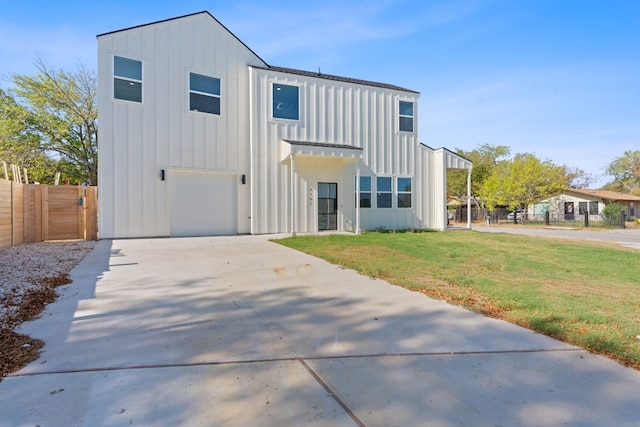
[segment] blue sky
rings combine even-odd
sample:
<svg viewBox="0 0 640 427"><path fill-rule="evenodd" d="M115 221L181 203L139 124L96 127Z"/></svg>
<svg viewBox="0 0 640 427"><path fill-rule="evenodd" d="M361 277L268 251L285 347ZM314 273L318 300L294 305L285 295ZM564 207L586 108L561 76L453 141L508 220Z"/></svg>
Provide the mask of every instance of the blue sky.
<svg viewBox="0 0 640 427"><path fill-rule="evenodd" d="M72 69L79 61L95 69L97 34L205 10L209 11L269 64L303 69L394 84L420 91L419 126L420 140L431 147L471 150L480 144L509 145L514 153L530 152L556 163L579 167L599 177L592 187L597 187L611 179L603 175L607 163L627 150L640 150L640 0L458 0L278 1L142 1L4 0L0 12L0 74L35 74L34 60L39 56L56 68ZM9 88L10 82L0 80L0 87Z"/></svg>

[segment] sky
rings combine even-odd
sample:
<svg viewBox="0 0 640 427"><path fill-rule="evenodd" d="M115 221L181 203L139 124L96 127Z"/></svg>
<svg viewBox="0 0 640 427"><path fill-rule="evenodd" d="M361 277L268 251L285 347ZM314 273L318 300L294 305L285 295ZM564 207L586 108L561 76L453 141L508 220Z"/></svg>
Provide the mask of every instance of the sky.
<svg viewBox="0 0 640 427"><path fill-rule="evenodd" d="M207 10L269 64L387 83L421 92L418 108L419 140L430 147L471 150L482 144L511 146L512 154L527 152L556 163L580 168L594 176L593 189L611 180L604 172L608 163L628 150L640 150L640 0L344 0L216 1L210 0L100 1L0 0L0 77L0 88L11 88L10 74L35 75L37 58L58 69L73 70L79 63L96 70L98 34Z"/></svg>

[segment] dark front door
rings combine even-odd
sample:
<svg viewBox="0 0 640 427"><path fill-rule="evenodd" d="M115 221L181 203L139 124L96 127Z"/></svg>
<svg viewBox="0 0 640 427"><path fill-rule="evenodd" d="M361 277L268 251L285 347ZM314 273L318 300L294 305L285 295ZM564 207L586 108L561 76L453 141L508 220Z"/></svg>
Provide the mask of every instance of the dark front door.
<svg viewBox="0 0 640 427"><path fill-rule="evenodd" d="M337 230L337 183L318 183L318 230Z"/></svg>

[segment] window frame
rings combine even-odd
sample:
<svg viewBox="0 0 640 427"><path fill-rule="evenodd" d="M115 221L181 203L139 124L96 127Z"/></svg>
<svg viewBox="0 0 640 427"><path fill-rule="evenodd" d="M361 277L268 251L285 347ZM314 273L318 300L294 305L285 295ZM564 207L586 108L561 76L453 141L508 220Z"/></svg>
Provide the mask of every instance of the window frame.
<svg viewBox="0 0 640 427"><path fill-rule="evenodd" d="M143 82L144 74L144 61L121 55L113 54L112 57L112 90L111 94L113 100L142 104L144 100ZM140 63L140 79L116 74L116 58L123 59L129 61L134 61ZM116 96L116 80L138 84L140 88L140 100L123 98Z"/></svg>
<svg viewBox="0 0 640 427"><path fill-rule="evenodd" d="M270 112L272 120L281 120L289 122L299 122L301 117L301 108L302 104L301 99L301 86L297 84L293 84L288 82L271 81L271 95ZM297 109L296 118L282 117L276 116L275 112L276 112L275 104L276 100L276 85L288 87L296 89L297 93Z"/></svg>
<svg viewBox="0 0 640 427"><path fill-rule="evenodd" d="M597 201L591 201L590 200L588 209L589 215L599 215L599 202ZM595 208L595 209L592 208L596 207Z"/></svg>
<svg viewBox="0 0 640 427"><path fill-rule="evenodd" d="M413 180L411 177L401 176L397 176L395 182L396 180L396 198L397 208L402 209L409 209L413 207ZM409 191L401 190L400 183L400 179L409 179ZM401 206L401 195L405 196L409 194L409 203L408 207L404 202Z"/></svg>
<svg viewBox="0 0 640 427"><path fill-rule="evenodd" d="M356 208L367 209L372 208L372 177L368 175L360 175L360 185L359 189L360 191L358 196L358 189L357 184L354 189L355 195L355 204ZM363 206L362 201L362 196L367 193L369 197L369 206ZM368 178L369 182L369 190L362 191L363 184L362 181ZM356 184L358 178L357 175L354 179L354 184Z"/></svg>
<svg viewBox="0 0 640 427"><path fill-rule="evenodd" d="M415 111L416 105L415 101L413 101L398 99L398 128L400 132L411 133L415 133ZM411 130L407 130L402 128L403 119L411 119ZM403 110L402 105L403 103L411 105L411 115L401 113Z"/></svg>
<svg viewBox="0 0 640 427"><path fill-rule="evenodd" d="M581 215L587 215L589 211L588 202L586 201L579 201L578 204L579 205L578 210L579 210L578 214Z"/></svg>
<svg viewBox="0 0 640 427"><path fill-rule="evenodd" d="M204 114L221 117L222 113L222 80L220 77L191 70L189 70L187 74L187 89L188 97L187 101L188 105L188 111L198 114ZM195 75L218 81L218 85L219 93L217 94L196 90L191 88L191 75ZM218 112L212 112L193 109L191 107L191 96L192 94L200 96L204 96L216 99L218 99Z"/></svg>
<svg viewBox="0 0 640 427"><path fill-rule="evenodd" d="M381 209L388 209L393 208L393 177L389 176L376 176L376 208ZM380 184L379 180L383 179L389 180L390 188L389 190L380 190ZM381 206L380 199L381 195L388 195L389 199L389 206Z"/></svg>

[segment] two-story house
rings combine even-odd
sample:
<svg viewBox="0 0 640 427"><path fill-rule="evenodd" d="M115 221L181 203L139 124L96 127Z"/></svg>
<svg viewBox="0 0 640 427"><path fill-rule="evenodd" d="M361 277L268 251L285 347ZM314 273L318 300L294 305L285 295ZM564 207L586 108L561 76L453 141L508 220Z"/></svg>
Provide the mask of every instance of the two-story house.
<svg viewBox="0 0 640 427"><path fill-rule="evenodd" d="M471 162L445 149L434 150L418 142L418 93L403 87L273 66L263 60L206 11L190 15L98 35L99 147L99 230L101 238L314 232L324 230L359 231L363 229L446 228L446 170L454 169L471 170Z"/></svg>

